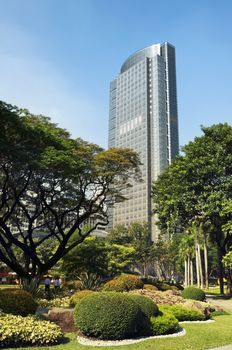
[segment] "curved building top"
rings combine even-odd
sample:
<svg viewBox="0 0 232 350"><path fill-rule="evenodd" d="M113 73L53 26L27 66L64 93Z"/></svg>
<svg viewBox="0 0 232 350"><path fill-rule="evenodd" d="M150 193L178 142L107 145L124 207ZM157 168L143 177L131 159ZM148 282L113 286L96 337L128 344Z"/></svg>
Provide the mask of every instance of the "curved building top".
<svg viewBox="0 0 232 350"><path fill-rule="evenodd" d="M147 57L150 58L156 56L154 55L158 55L162 54L160 52L161 45L159 44L156 44L149 46L137 51L133 54L128 57L121 67L120 73L123 73L134 65L141 61L145 58Z"/></svg>

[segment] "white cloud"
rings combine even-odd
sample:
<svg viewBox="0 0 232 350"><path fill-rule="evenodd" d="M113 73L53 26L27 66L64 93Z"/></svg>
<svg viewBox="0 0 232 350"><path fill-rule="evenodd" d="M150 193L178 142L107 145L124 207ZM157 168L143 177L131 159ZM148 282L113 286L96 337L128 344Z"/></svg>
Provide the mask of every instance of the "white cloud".
<svg viewBox="0 0 232 350"><path fill-rule="evenodd" d="M27 108L33 113L46 115L51 117L52 121L67 129L75 137L79 136L86 140L106 146L106 130L101 130L99 123L99 118L102 118L103 110L95 101L79 91L73 91L70 87L68 82L56 69L52 62L48 62L34 54L34 46L32 38L20 29L6 23L1 23L0 28L0 40L1 44L0 51L0 99L17 106Z"/></svg>

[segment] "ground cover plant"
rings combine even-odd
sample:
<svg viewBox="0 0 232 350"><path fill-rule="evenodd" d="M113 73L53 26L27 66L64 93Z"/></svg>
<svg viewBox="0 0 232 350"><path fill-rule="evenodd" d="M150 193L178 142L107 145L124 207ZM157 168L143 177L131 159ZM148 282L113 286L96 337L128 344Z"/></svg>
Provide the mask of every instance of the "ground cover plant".
<svg viewBox="0 0 232 350"><path fill-rule="evenodd" d="M187 308L181 305L177 305L179 304L170 306L164 305L160 305L159 308L160 311L170 313L175 316L178 321L202 321L206 319L208 317L201 312L193 309Z"/></svg>
<svg viewBox="0 0 232 350"><path fill-rule="evenodd" d="M0 346L1 348L10 346L17 347L32 345L44 345L55 344L61 341L63 336L61 331L59 327L55 324L47 321L43 321L39 320L34 317L30 316L25 317L12 315L8 314L0 314Z"/></svg>

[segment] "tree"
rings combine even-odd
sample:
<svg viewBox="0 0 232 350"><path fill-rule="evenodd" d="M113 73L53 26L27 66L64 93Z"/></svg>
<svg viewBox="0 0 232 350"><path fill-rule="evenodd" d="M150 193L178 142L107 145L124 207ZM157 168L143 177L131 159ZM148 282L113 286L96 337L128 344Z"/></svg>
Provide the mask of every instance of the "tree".
<svg viewBox="0 0 232 350"><path fill-rule="evenodd" d="M134 259L134 265L140 270L142 270L142 274L147 277L149 267L151 266L155 259L154 257L153 246L151 239L149 230L147 222L135 222L128 226L120 225L111 230L106 240L111 244L113 243L118 245L122 245L133 248Z"/></svg>
<svg viewBox="0 0 232 350"><path fill-rule="evenodd" d="M227 208L231 206L232 194L232 127L227 124L220 124L207 128L202 128L203 136L198 137L183 148L183 155L178 157L160 176L153 188L154 198L156 205L156 211L159 217L159 223L161 230L173 230L174 233L178 228L185 229L194 222L199 224L210 223L210 232L208 232L212 240L217 244L218 252L218 273L220 280L220 285L221 293L223 293L223 277L224 271L222 259L232 243L232 238L231 231L226 224L231 223L232 212Z"/></svg>
<svg viewBox="0 0 232 350"><path fill-rule="evenodd" d="M64 256L60 269L62 273L64 273L66 277L71 278L77 278L81 273L85 272L88 274L95 274L101 277L109 277L113 275L117 274L121 272L128 272L132 266L135 262L134 257L134 248L130 246L126 246L117 244L110 244L104 239L100 239L96 237L87 237L83 243L75 247L74 249Z"/></svg>
<svg viewBox="0 0 232 350"><path fill-rule="evenodd" d="M107 207L124 198L121 191L130 186L130 179L134 176L139 177L139 162L138 155L130 149L112 149L105 151L96 145L88 143L80 139L72 139L67 131L58 127L45 117L32 115L26 110L22 110L0 101L0 250L0 259L22 278L24 288L33 291L37 288L39 282L44 273L52 267L63 257L86 238L98 225L107 225ZM46 259L38 255L38 250L43 249L50 238L56 243L56 248ZM90 219L94 222L87 231L82 229ZM20 251L23 258L18 260L16 251ZM76 240L70 240L76 231L77 233Z"/></svg>

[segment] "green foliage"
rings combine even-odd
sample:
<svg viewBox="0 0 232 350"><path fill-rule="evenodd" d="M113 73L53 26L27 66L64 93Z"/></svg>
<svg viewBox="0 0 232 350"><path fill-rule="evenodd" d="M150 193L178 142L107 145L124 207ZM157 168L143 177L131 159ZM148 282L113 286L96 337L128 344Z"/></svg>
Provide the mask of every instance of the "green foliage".
<svg viewBox="0 0 232 350"><path fill-rule="evenodd" d="M144 318L143 314L141 312L139 305L126 295L120 293L108 292L102 292L88 296L80 301L74 312L74 317L76 325L85 335L103 339L111 339L115 340L133 337L138 333L140 325Z"/></svg>
<svg viewBox="0 0 232 350"><path fill-rule="evenodd" d="M76 279L80 274L85 272L89 274L92 273L103 276L107 274L107 266L108 264L107 251L104 240L99 239L95 237L87 237L84 242L77 246L72 250L62 259L61 270L67 278ZM72 239L75 240L76 233Z"/></svg>
<svg viewBox="0 0 232 350"><path fill-rule="evenodd" d="M59 343L62 339L63 335L60 329L56 324L46 321L42 321L30 316L26 317L3 314L0 314L0 348L10 347L14 347L21 348L21 346L27 346L34 345L32 346L50 345Z"/></svg>
<svg viewBox="0 0 232 350"><path fill-rule="evenodd" d="M79 291L72 295L70 299L70 306L73 307L77 305L80 301L82 299L88 295L95 293L94 291L90 290L82 290L80 291Z"/></svg>
<svg viewBox="0 0 232 350"><path fill-rule="evenodd" d="M36 301L38 302L39 306L44 308L53 307L57 307L68 308L70 305L70 297L59 297L61 298L57 298L51 299L52 300L38 298Z"/></svg>
<svg viewBox="0 0 232 350"><path fill-rule="evenodd" d="M159 310L166 313L168 312L174 315L178 321L201 321L205 320L205 315L202 313L196 310L187 308L181 305L171 305L173 306L161 305L163 306L159 306Z"/></svg>
<svg viewBox="0 0 232 350"><path fill-rule="evenodd" d="M135 275L127 274L123 274L109 281L103 286L103 290L106 291L115 291L120 292L143 288L143 283L140 277L139 277Z"/></svg>
<svg viewBox="0 0 232 350"><path fill-rule="evenodd" d="M101 283L101 279L96 275L98 274L94 274L92 273L88 274L87 272L82 272L78 278L80 281L80 286L82 290L95 290L99 287Z"/></svg>
<svg viewBox="0 0 232 350"><path fill-rule="evenodd" d="M190 287L186 287L182 292L182 296L187 299L191 299L195 300L204 301L205 299L205 292L202 290L198 288L191 286Z"/></svg>
<svg viewBox="0 0 232 350"><path fill-rule="evenodd" d="M106 238L110 244L114 243L115 244L124 244L129 247L132 247L134 251L132 256L134 264L139 268L143 267L143 273L146 274L147 272L147 268L148 264L155 260L153 249L153 244L152 244L149 230L148 225L145 221L144 223L138 222L134 222L128 227L124 227L121 225L115 228L109 233L109 237Z"/></svg>
<svg viewBox="0 0 232 350"><path fill-rule="evenodd" d="M37 304L31 295L31 294L23 290L19 289L10 288L7 288L0 290L0 308L3 312L12 314L25 316L29 314L34 314L36 310L37 306Z"/></svg>
<svg viewBox="0 0 232 350"><path fill-rule="evenodd" d="M128 296L135 302L138 304L143 314L148 318L149 318L152 316L156 316L159 314L159 310L157 305L149 298L145 296L141 295L137 295L129 294Z"/></svg>
<svg viewBox="0 0 232 350"><path fill-rule="evenodd" d="M67 290L80 290L81 288L81 284L80 280L68 280L64 282L62 286L62 289Z"/></svg>
<svg viewBox="0 0 232 350"><path fill-rule="evenodd" d="M177 286L163 282L156 282L155 285L160 291L174 290L177 291L180 289Z"/></svg>
<svg viewBox="0 0 232 350"><path fill-rule="evenodd" d="M21 277L24 287L28 290L36 290L42 276L70 251L79 244L99 225L107 225L106 201L113 203L123 199L123 192L131 183L132 178L139 179L139 156L131 149L114 148L104 151L98 146L79 139L72 139L67 131L58 127L47 118L42 116L36 116L0 101L0 118L1 122L0 141L0 175L1 215L0 228L3 238L0 243L1 260L12 269ZM97 220L88 229L83 225L91 216ZM23 221L28 230L22 232L21 225ZM20 234L15 235L11 227ZM74 240L70 239L77 233ZM38 231L43 234L38 236Z"/></svg>
<svg viewBox="0 0 232 350"><path fill-rule="evenodd" d="M208 226L207 233L209 234L210 240L217 244L218 252L218 264L217 269L219 273L221 288L221 292L223 292L223 273L222 258L227 252L231 243L232 232L231 228L232 218L231 204L232 200L231 182L232 168L232 127L226 123L211 126L207 128L202 126L203 136L198 137L183 148L183 155L177 157L175 161L160 175L153 188L153 193L156 209L159 219L159 224L161 231L171 234L175 233L177 230L182 231L187 230L192 223L203 224Z"/></svg>
<svg viewBox="0 0 232 350"><path fill-rule="evenodd" d="M157 291L158 289L155 285L149 284L144 284L143 289L149 290L152 291Z"/></svg>
<svg viewBox="0 0 232 350"><path fill-rule="evenodd" d="M134 248L130 246L125 246L118 244L111 244L104 240L93 237L87 237L84 242L76 247L63 258L61 266L61 272L65 274L69 278L76 278L82 273L92 274L93 273L99 276L109 276L117 274L117 273L129 271L131 266L134 264Z"/></svg>
<svg viewBox="0 0 232 350"><path fill-rule="evenodd" d="M232 250L230 250L223 258L223 262L225 266L229 269L232 269Z"/></svg>
<svg viewBox="0 0 232 350"><path fill-rule="evenodd" d="M172 314L168 313L164 313L164 314L159 315L156 317L151 317L150 320L150 325L152 333L152 335L156 336L157 335L161 335L168 334L176 332L179 328L178 320Z"/></svg>

